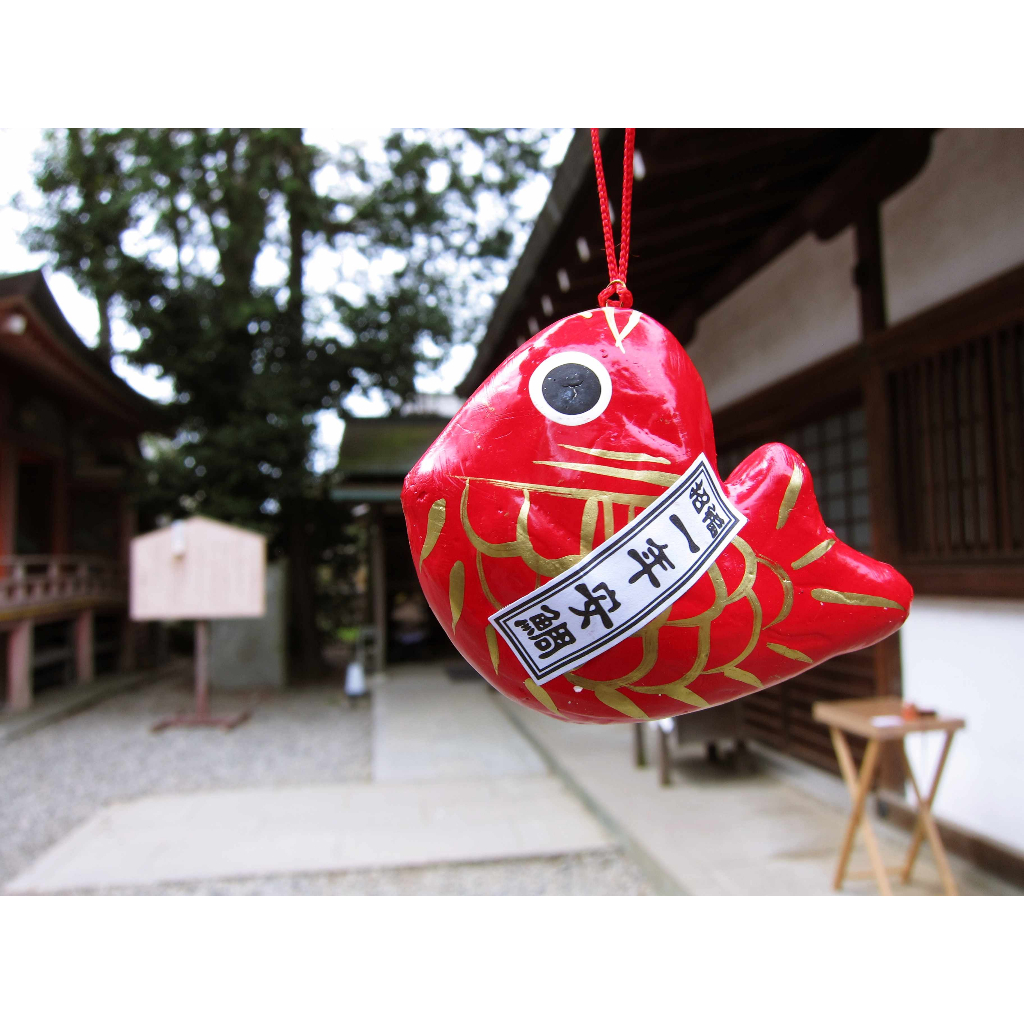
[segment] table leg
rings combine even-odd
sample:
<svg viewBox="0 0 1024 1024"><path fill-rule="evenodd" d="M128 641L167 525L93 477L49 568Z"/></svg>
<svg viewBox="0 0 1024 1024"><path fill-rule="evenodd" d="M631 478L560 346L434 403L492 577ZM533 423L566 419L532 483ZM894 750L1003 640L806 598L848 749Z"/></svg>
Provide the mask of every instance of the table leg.
<svg viewBox="0 0 1024 1024"><path fill-rule="evenodd" d="M901 880L904 884L909 882L914 864L924 837L920 813L915 819L911 842L901 876ZM943 771L953 736L953 732L947 732L945 742L938 763L931 787L926 800L927 805L930 811L937 789L938 781ZM913 775L904 749L903 757L905 766L909 774Z"/></svg>
<svg viewBox="0 0 1024 1024"><path fill-rule="evenodd" d="M833 884L835 891L840 889L844 878L858 827L863 823L865 843L879 889L883 895L890 896L892 892L879 847L869 820L865 814L865 806L877 766L880 744L878 740L869 740L858 778L854 761L845 737L837 727L831 727L830 732L842 773L853 802L853 806L845 832Z"/></svg>
<svg viewBox="0 0 1024 1024"><path fill-rule="evenodd" d="M918 808L912 844L903 870L902 881L908 881L922 840L922 835L926 835L933 850L945 894L951 896L958 895L958 890L937 827L931 814L931 808L946 761L953 736L953 732L947 732L946 739L934 777L926 798L922 797L905 750L903 754L904 765L916 799Z"/></svg>
<svg viewBox="0 0 1024 1024"><path fill-rule="evenodd" d="M644 732L647 723L636 722L634 726L634 745L635 765L638 767L646 767L647 763Z"/></svg>
<svg viewBox="0 0 1024 1024"><path fill-rule="evenodd" d="M658 728L659 750L659 781L661 786L669 786L671 783L671 761L672 757L669 742L669 735L662 729Z"/></svg>

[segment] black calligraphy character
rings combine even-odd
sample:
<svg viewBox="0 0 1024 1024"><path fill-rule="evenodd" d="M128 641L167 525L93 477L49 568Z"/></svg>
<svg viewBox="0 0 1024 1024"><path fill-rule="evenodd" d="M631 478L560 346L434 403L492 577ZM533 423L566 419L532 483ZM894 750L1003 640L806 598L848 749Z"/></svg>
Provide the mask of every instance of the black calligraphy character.
<svg viewBox="0 0 1024 1024"><path fill-rule="evenodd" d="M537 651L542 659L546 659L563 647L570 646L576 642L576 638L570 631L567 624L563 622L557 624L552 628L534 638L533 642Z"/></svg>
<svg viewBox="0 0 1024 1024"><path fill-rule="evenodd" d="M535 631L527 619L514 620L514 626L521 628L526 634L527 638L532 638Z"/></svg>
<svg viewBox="0 0 1024 1024"><path fill-rule="evenodd" d="M639 552L635 549L628 549L627 554L635 560L642 568L629 579L628 583L633 584L643 577L646 576L655 588L660 588L662 582L655 576L655 568L674 569L674 565L664 552L668 544L658 544L648 537L646 541L648 547L646 552Z"/></svg>
<svg viewBox="0 0 1024 1024"><path fill-rule="evenodd" d="M704 513L703 521L707 527L708 531L713 539L718 536L725 524L725 520L717 511L714 504L711 504Z"/></svg>
<svg viewBox="0 0 1024 1024"><path fill-rule="evenodd" d="M708 505L711 499L703 487L703 482L698 480L690 489L689 494L694 510L699 513Z"/></svg>
<svg viewBox="0 0 1024 1024"><path fill-rule="evenodd" d="M593 592L583 583L576 585L574 589L584 597L585 601L583 610L572 607L568 609L582 618L580 628L584 629L588 628L592 617L597 615L606 629L610 629L613 624L609 613L618 609L622 605L616 598L615 593L604 582L594 585ZM606 610L602 602L609 600L609 605ZM605 591L599 595L597 591Z"/></svg>
<svg viewBox="0 0 1024 1024"><path fill-rule="evenodd" d="M541 631L546 630L561 617L559 612L550 608L545 603L540 606L540 612L529 617L529 621L536 630Z"/></svg>
<svg viewBox="0 0 1024 1024"><path fill-rule="evenodd" d="M700 548L694 541L678 515L672 514L669 518L671 523L684 535L688 543L690 552L694 554L699 553Z"/></svg>

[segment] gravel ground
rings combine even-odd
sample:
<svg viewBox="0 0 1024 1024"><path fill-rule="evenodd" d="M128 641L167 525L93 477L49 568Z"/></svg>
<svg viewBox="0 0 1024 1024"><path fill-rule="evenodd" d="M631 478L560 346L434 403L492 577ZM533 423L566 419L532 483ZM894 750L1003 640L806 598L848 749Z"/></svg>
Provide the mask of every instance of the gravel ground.
<svg viewBox="0 0 1024 1024"><path fill-rule="evenodd" d="M654 895L640 868L622 854L614 851L568 856L414 868L378 870L165 884L150 886L103 889L103 895L559 895Z"/></svg>
<svg viewBox="0 0 1024 1024"><path fill-rule="evenodd" d="M371 772L371 729L369 707L364 703L352 709L338 687L328 686L297 688L269 697L248 693L214 691L211 702L214 712L228 713L256 705L250 721L226 734L218 730L177 728L154 734L149 729L159 719L191 707L191 682L184 677L118 696L88 710L0 747L0 884L6 882L79 823L110 802L152 794L274 784L305 784L368 780Z"/></svg>
<svg viewBox="0 0 1024 1024"><path fill-rule="evenodd" d="M0 777L4 782L0 803L0 885L14 877L66 833L108 803L152 794L274 784L309 784L371 779L371 718L367 702L351 708L338 687L325 685L291 689L270 697L249 693L215 691L211 702L216 713L230 713L254 706L253 719L229 733L199 729L172 729L154 735L149 728L161 718L190 708L192 682L184 676L122 695L0 747ZM625 854L608 852L483 863L179 883L103 890L105 894L174 895L418 895L647 895L653 893L641 870Z"/></svg>

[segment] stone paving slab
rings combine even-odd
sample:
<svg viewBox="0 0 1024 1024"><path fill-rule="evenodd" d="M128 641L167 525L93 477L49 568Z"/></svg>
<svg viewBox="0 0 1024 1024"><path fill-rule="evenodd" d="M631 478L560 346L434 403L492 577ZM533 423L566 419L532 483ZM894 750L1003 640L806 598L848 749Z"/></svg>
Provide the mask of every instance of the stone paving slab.
<svg viewBox="0 0 1024 1024"><path fill-rule="evenodd" d="M656 767L638 769L633 764L632 725L593 726L562 722L506 702L503 706L546 752L559 771L567 774L615 830L623 832L691 895L829 895L849 805L833 796L839 781L823 779L816 785L796 784L759 757L747 772L724 763L709 764L696 746L668 787L659 786ZM964 895L1019 895L1019 890L959 858L950 857L960 890ZM893 887L896 895L940 894L942 890L935 862L926 848L919 857L911 885ZM877 819L873 822L886 864L900 864L910 836ZM875 894L878 890L869 878L846 881L844 894ZM869 867L862 841L857 841L852 866L855 872ZM656 744L653 733L648 739L649 754Z"/></svg>
<svg viewBox="0 0 1024 1024"><path fill-rule="evenodd" d="M547 774L547 768L534 749L496 705L485 682L451 682L440 665L419 665L410 668L390 670L388 679L373 689L373 776L376 781L516 777Z"/></svg>
<svg viewBox="0 0 1024 1024"><path fill-rule="evenodd" d="M402 783L382 782L219 791L149 797L104 808L53 847L5 887L8 893L45 893L203 879L230 878L546 856L606 849L613 845L607 834L555 777L537 776Z"/></svg>

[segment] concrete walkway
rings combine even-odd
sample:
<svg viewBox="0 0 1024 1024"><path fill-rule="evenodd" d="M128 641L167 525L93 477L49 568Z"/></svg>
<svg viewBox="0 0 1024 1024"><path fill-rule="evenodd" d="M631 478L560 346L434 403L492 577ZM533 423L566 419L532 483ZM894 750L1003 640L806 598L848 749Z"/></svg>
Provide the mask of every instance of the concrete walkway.
<svg viewBox="0 0 1024 1024"><path fill-rule="evenodd" d="M547 774L548 769L528 740L511 723L494 700L490 699L489 688L483 681L451 683L440 668L432 666L415 666L391 671L389 678L375 689L373 699L373 777L375 781L402 781L534 776Z"/></svg>
<svg viewBox="0 0 1024 1024"><path fill-rule="evenodd" d="M396 674L375 691L373 717L374 781L330 785L246 788L153 796L109 805L92 816L19 874L5 888L10 893L57 892L223 878L238 878L551 856L612 849L615 844L599 823L550 771L526 739L490 696L485 683L451 683L440 667L418 666Z"/></svg>
<svg viewBox="0 0 1024 1024"><path fill-rule="evenodd" d="M675 881L681 891L694 895L828 895L849 806L841 781L821 771L760 756L749 771L738 771L728 764L709 764L696 746L669 788L658 785L657 768L638 769L633 765L632 726L588 726L561 722L495 698L559 771L567 776L613 832L621 833L639 861L650 856L654 866ZM962 894L1021 895L1019 890L958 858L950 858ZM928 849L920 855L911 886L894 886L896 894L941 894L940 879ZM899 864L909 838L906 833L875 819L873 823L887 864ZM875 894L872 880L846 881L843 891L849 894ZM866 870L869 866L862 844L857 842L851 870ZM655 749L655 736L648 736L648 750Z"/></svg>
<svg viewBox="0 0 1024 1024"><path fill-rule="evenodd" d="M150 797L105 808L54 847L6 887L7 893L38 893L221 878L234 878L547 856L608 848L608 837L554 777L536 776L522 778L446 781L442 783L355 783L313 787L278 787Z"/></svg>

